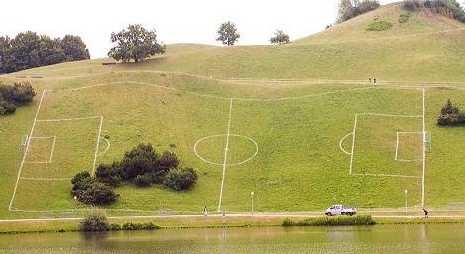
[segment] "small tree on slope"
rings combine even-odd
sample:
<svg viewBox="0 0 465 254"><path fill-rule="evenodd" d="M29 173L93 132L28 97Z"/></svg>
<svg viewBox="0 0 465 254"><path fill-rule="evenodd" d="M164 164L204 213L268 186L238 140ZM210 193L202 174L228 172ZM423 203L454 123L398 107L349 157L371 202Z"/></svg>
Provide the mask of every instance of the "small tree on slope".
<svg viewBox="0 0 465 254"><path fill-rule="evenodd" d="M149 31L140 25L129 25L127 29L123 29L123 30L117 33L112 33L111 38L112 42L118 44L109 51L108 55L118 61L128 62L134 60L136 63L142 61L146 58L152 56L165 53L166 47L157 41L157 35L155 30Z"/></svg>

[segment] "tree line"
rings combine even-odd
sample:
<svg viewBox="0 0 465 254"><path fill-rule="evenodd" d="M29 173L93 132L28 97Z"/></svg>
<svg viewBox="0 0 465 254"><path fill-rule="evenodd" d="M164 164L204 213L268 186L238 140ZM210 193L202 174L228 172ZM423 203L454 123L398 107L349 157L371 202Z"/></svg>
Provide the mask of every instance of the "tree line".
<svg viewBox="0 0 465 254"><path fill-rule="evenodd" d="M46 35L40 35L34 32L29 31L27 32L19 33L14 38L10 38L7 36L0 37L0 73L9 73L37 67L55 64L70 61L89 59L90 55L86 45L79 36L67 35L62 38L57 38L53 39Z"/></svg>
<svg viewBox="0 0 465 254"><path fill-rule="evenodd" d="M337 23L341 23L360 15L376 9L380 7L380 4L378 0L341 0L339 1L338 10Z"/></svg>
<svg viewBox="0 0 465 254"><path fill-rule="evenodd" d="M465 11L460 4L455 0L405 0L402 2L402 6L405 10L412 11L416 11L426 9L438 14L446 16L457 20L465 24Z"/></svg>

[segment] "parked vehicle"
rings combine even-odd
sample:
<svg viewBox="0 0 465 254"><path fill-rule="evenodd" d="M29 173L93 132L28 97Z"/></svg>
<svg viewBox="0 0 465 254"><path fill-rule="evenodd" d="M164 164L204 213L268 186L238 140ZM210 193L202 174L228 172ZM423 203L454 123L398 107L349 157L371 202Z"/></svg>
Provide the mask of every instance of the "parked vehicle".
<svg viewBox="0 0 465 254"><path fill-rule="evenodd" d="M345 215L352 216L356 214L357 213L357 209L349 207L346 207L342 205L334 205L332 206L326 210L325 215L330 216Z"/></svg>

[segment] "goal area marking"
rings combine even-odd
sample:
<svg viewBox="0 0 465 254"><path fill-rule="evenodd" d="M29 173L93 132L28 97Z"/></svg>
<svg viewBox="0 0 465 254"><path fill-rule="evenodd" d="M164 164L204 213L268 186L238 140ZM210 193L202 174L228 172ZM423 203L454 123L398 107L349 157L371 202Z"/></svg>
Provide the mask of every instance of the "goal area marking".
<svg viewBox="0 0 465 254"><path fill-rule="evenodd" d="M30 137L29 139L35 140L33 139L44 140L51 139L52 141L52 142L49 154L49 159L46 161L27 161L26 159L25 163L32 164L48 164L52 163L54 153L56 142L56 136L51 136L47 137Z"/></svg>

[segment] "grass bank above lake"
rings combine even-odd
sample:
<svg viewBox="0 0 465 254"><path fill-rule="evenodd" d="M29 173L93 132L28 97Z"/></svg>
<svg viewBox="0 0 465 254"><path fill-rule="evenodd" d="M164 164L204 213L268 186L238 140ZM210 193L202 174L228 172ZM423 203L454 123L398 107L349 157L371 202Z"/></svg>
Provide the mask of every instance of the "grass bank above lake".
<svg viewBox="0 0 465 254"><path fill-rule="evenodd" d="M328 218L323 217L284 216L206 216L188 216L184 217L108 217L109 223L122 225L126 223L152 223L158 226L162 229L187 228L212 228L253 227L261 227L282 226L285 221L291 221L296 224L295 226L330 226L322 222L327 222ZM65 232L78 231L82 218L63 218L65 219L22 220L0 221L0 234L19 233L46 232ZM419 217L398 217L394 218L378 216L374 216L371 220L378 225L397 224L437 224L452 223L461 224L465 223L465 217L433 217L426 219ZM351 221L351 217L337 217L328 219L342 220L347 218ZM367 224L368 220L358 220L358 222L364 222L366 223L357 225L373 225ZM342 223L338 226L351 226L357 224L344 224Z"/></svg>

